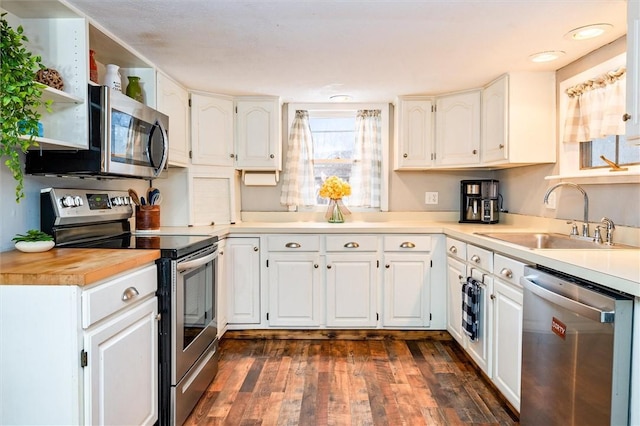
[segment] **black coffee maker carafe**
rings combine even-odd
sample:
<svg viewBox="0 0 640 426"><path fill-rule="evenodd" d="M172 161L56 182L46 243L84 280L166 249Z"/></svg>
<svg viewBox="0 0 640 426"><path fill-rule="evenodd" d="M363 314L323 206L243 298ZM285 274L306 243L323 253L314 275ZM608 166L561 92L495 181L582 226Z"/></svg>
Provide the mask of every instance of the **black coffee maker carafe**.
<svg viewBox="0 0 640 426"><path fill-rule="evenodd" d="M460 192L460 218L459 223L498 223L499 219L498 198L498 187L499 181L495 180L462 180Z"/></svg>

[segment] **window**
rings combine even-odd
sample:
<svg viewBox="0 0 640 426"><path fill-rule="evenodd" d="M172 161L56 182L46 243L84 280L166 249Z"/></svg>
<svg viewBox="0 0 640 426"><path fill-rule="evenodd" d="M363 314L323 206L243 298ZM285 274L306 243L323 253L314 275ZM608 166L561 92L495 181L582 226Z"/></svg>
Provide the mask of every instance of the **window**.
<svg viewBox="0 0 640 426"><path fill-rule="evenodd" d="M580 170L588 169L605 168L609 169L610 165L601 157L603 156L608 160L620 166L636 165L640 163L640 146L633 146L627 143L625 135L614 135L604 138L599 138L592 141L584 142L580 143Z"/></svg>
<svg viewBox="0 0 640 426"><path fill-rule="evenodd" d="M356 210L371 211L388 211L388 157L389 135L389 104L334 104L288 104L288 118L287 129L291 129L296 110L308 111L310 128L313 140L313 147L314 191L316 195L325 179L330 176L335 175L353 184L352 173L355 169L353 157L357 156L356 149L356 118L359 110L376 110L380 112L380 140L382 156L382 164L380 172L380 183L379 208L356 208ZM329 200L316 196L316 206L325 206ZM345 204L349 205L349 199L345 199ZM352 187L352 193L358 189Z"/></svg>

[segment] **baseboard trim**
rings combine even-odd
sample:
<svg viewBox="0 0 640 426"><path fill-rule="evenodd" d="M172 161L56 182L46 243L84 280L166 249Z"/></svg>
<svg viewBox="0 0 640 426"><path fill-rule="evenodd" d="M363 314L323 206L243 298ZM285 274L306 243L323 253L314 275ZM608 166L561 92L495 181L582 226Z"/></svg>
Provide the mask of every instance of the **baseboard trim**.
<svg viewBox="0 0 640 426"><path fill-rule="evenodd" d="M412 340L430 339L437 340L452 340L451 334L444 330L382 330L378 329L374 330L352 329L325 329L303 330L280 329L276 330L252 329L254 330L227 330L223 336L223 339L281 339L304 340Z"/></svg>

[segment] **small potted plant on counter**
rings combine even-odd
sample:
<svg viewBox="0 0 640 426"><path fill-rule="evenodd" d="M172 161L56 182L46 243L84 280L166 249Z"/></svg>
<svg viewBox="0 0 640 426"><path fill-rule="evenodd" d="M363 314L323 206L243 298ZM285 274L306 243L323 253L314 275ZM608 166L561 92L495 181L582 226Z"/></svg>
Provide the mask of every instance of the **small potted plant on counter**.
<svg viewBox="0 0 640 426"><path fill-rule="evenodd" d="M25 234L18 234L11 240L15 242L15 247L20 251L30 253L47 251L54 247L55 243L52 236L41 231L32 229Z"/></svg>

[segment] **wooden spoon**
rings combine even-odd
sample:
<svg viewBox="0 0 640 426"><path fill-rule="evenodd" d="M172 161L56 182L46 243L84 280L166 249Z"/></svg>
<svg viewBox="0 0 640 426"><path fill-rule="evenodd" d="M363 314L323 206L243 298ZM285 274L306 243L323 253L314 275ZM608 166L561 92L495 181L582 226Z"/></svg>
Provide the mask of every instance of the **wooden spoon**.
<svg viewBox="0 0 640 426"><path fill-rule="evenodd" d="M134 189L128 189L128 193L131 199L135 205L140 206L141 204L140 200L137 193Z"/></svg>

